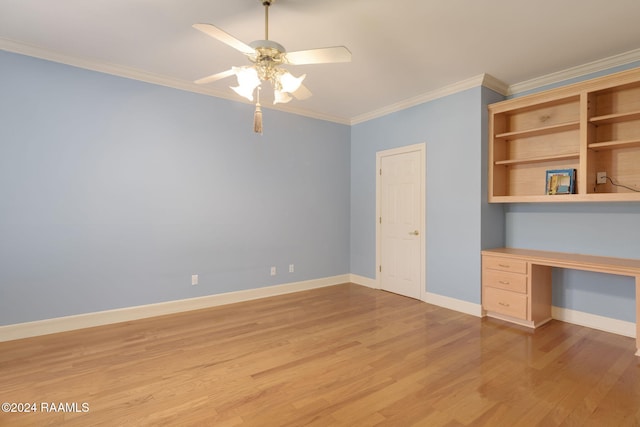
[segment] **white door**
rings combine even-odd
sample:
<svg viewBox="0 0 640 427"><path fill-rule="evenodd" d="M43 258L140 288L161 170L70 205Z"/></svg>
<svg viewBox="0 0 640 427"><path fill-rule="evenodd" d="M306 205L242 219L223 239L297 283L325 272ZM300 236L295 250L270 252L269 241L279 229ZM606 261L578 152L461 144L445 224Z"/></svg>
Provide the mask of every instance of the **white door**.
<svg viewBox="0 0 640 427"><path fill-rule="evenodd" d="M423 253L424 196L423 189L425 180L423 163L424 149L403 152L401 149L379 153L379 229L379 269L380 287L385 290L417 299L421 298L423 283L424 258Z"/></svg>

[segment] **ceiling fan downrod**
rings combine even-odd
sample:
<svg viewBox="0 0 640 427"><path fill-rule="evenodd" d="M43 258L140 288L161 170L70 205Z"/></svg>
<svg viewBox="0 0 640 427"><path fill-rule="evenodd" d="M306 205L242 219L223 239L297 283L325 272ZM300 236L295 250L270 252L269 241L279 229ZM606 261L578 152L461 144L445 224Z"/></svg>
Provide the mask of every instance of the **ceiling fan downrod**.
<svg viewBox="0 0 640 427"><path fill-rule="evenodd" d="M268 33L268 22L269 8L273 1L274 0L262 0L262 3L265 8L265 40L269 40Z"/></svg>

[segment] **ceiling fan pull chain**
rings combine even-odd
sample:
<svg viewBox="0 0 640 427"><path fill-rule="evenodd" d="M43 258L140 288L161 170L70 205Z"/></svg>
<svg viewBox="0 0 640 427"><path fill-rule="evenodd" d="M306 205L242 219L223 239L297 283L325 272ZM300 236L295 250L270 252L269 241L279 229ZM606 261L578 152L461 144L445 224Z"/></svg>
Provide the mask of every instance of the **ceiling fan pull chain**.
<svg viewBox="0 0 640 427"><path fill-rule="evenodd" d="M254 132L262 135L263 133L262 113L261 109L260 100L260 86L258 86L257 91L257 97L256 108L254 114Z"/></svg>

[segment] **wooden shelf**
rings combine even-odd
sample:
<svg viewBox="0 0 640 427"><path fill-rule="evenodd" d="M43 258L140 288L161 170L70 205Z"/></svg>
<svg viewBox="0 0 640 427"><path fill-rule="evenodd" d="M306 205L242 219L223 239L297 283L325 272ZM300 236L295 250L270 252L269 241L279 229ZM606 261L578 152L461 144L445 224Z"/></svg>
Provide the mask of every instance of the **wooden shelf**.
<svg viewBox="0 0 640 427"><path fill-rule="evenodd" d="M564 160L579 159L579 153L569 153L567 154L562 154L549 156L545 156L535 157L523 159L512 159L497 161L496 160L495 165L512 165L521 164L540 163L552 161Z"/></svg>
<svg viewBox="0 0 640 427"><path fill-rule="evenodd" d="M540 195L518 196L490 196L490 203L559 203L557 202L570 203L599 202L625 202L636 201L640 202L640 193L630 192L618 193L597 193L579 194L557 195Z"/></svg>
<svg viewBox="0 0 640 427"><path fill-rule="evenodd" d="M576 194L572 194L568 195L541 195L519 196L495 196L491 197L489 201L493 203L553 203L562 202L574 202L585 201L583 200L579 200Z"/></svg>
<svg viewBox="0 0 640 427"><path fill-rule="evenodd" d="M489 105L488 201L495 203L640 202L640 194L607 184L596 187L596 172L606 172L608 176L617 177L620 183L632 187L640 187L640 67L617 73ZM546 171L555 169L575 169L577 173L575 186L577 194L544 195Z"/></svg>
<svg viewBox="0 0 640 427"><path fill-rule="evenodd" d="M589 122L597 125L599 124L603 124L618 123L628 121L636 120L640 119L640 111L635 111L633 112L612 114L594 117L590 118Z"/></svg>
<svg viewBox="0 0 640 427"><path fill-rule="evenodd" d="M566 131L579 129L580 121L573 121L565 123L547 126L532 129L517 131L503 133L495 135L495 140L506 140L510 139L531 137L551 134Z"/></svg>
<svg viewBox="0 0 640 427"><path fill-rule="evenodd" d="M640 139L635 139L631 140L618 140L602 142L588 144L588 148L595 151L604 150L610 150L620 148L627 148L640 147Z"/></svg>

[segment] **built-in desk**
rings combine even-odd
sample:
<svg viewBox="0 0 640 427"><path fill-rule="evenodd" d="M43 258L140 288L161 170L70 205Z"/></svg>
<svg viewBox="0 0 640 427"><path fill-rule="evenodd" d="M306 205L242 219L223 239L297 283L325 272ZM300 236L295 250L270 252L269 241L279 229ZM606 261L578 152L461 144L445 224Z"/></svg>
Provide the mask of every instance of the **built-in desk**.
<svg viewBox="0 0 640 427"><path fill-rule="evenodd" d="M551 320L551 268L555 267L589 271L634 277L636 288L636 355L640 356L640 260L575 254L556 252L510 248L498 248L482 251L482 302L483 314L534 328Z"/></svg>

